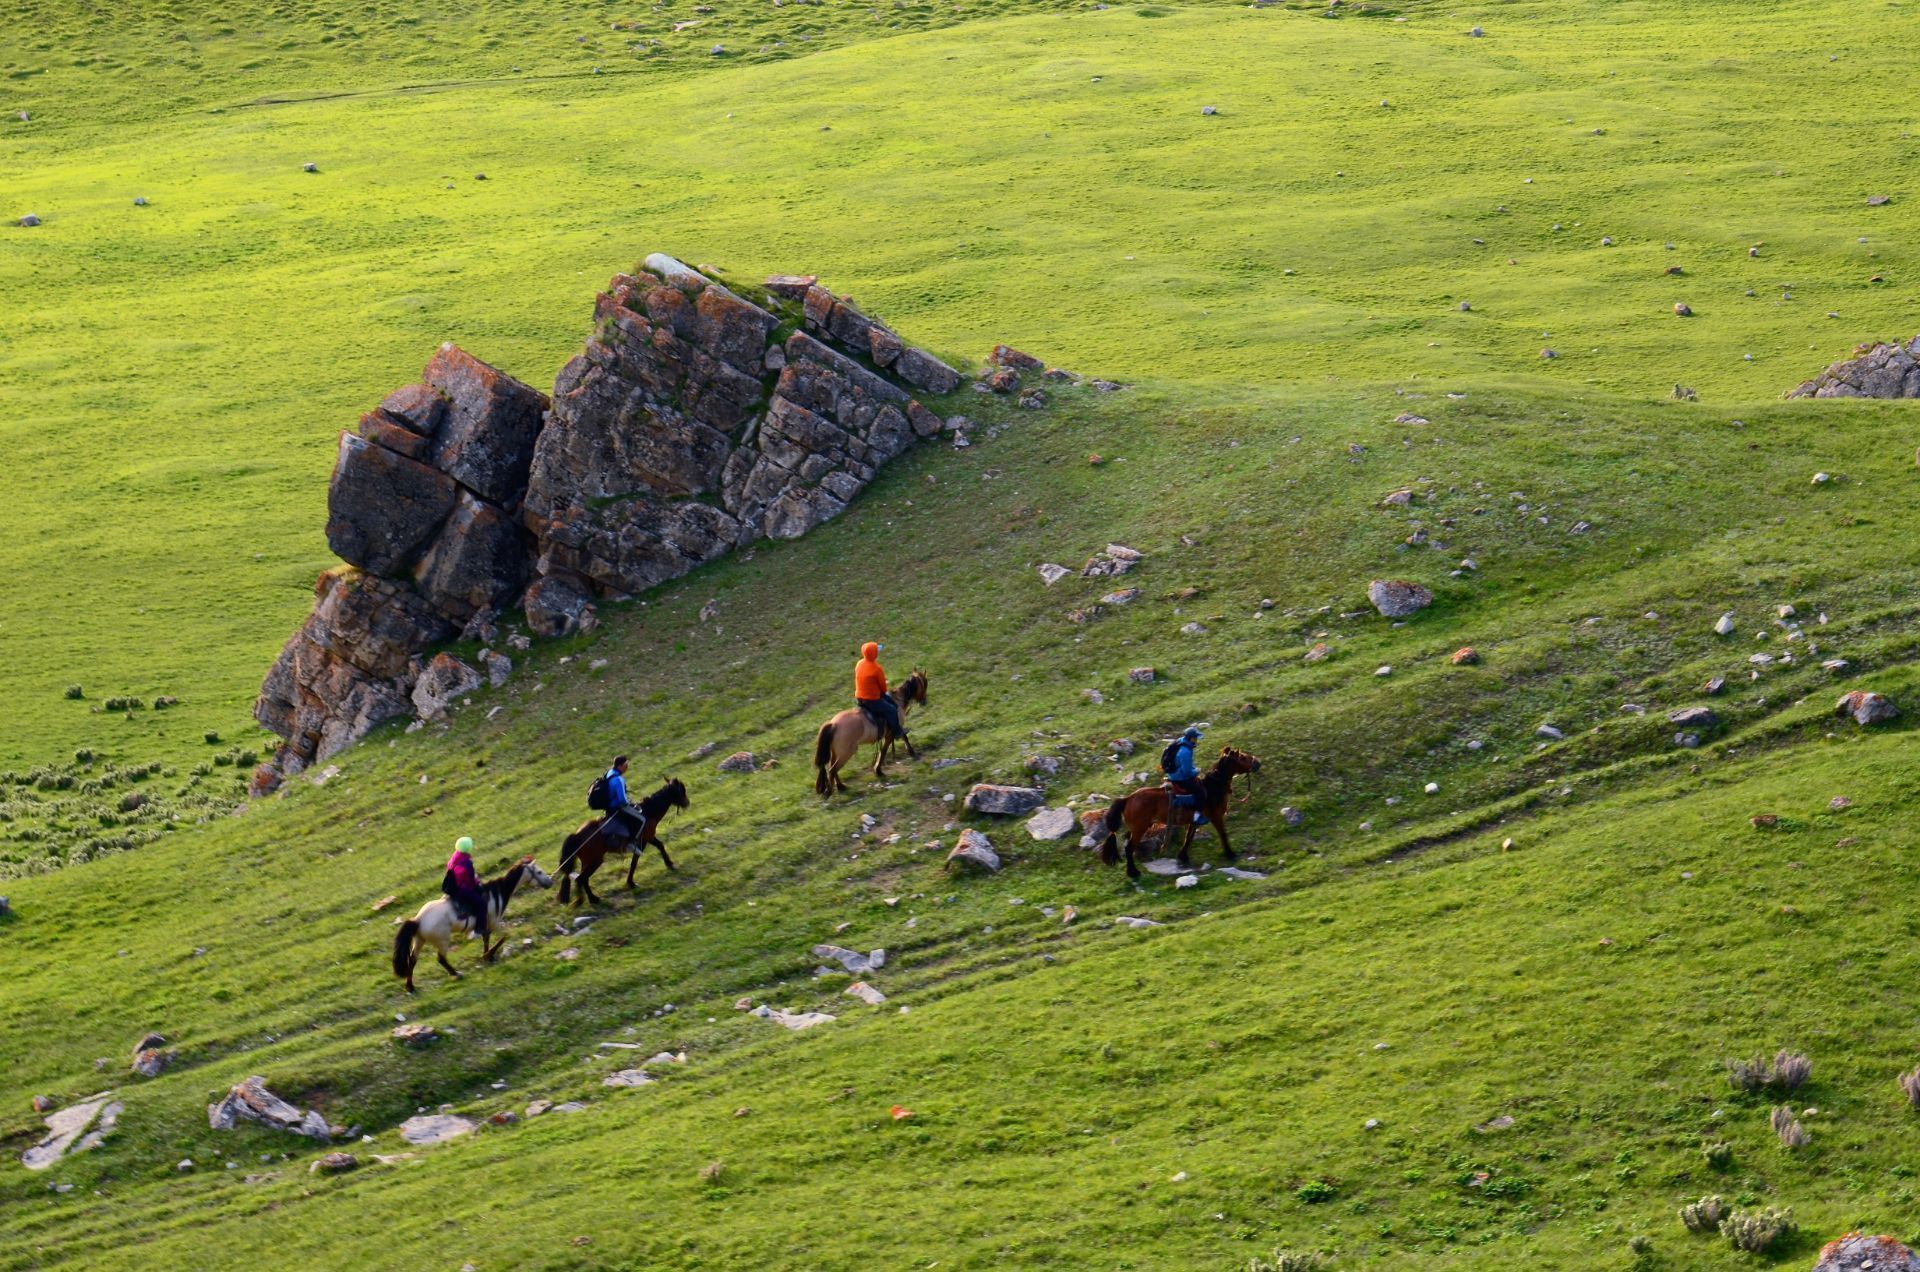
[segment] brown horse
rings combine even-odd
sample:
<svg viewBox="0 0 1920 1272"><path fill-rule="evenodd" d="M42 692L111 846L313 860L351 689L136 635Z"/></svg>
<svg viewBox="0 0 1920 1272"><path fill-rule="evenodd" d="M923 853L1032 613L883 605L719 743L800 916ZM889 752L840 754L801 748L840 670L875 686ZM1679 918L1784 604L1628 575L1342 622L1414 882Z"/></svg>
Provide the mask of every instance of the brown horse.
<svg viewBox="0 0 1920 1272"><path fill-rule="evenodd" d="M570 882L578 882L578 891L571 896L576 906L583 900L598 905L601 899L591 889L589 880L610 851L628 851L631 855L626 885L629 890L635 887L634 872L641 854L649 843L657 848L667 870L676 869L657 833L657 827L671 808L687 809L691 805L684 785L678 778L669 778L659 790L643 799L633 809L642 819L641 829L630 839L622 840L603 833L609 818L591 819L563 841L559 865L555 873L560 883L559 899L562 904L569 902Z"/></svg>
<svg viewBox="0 0 1920 1272"><path fill-rule="evenodd" d="M1141 877L1135 862L1135 845L1143 841L1157 823L1167 825L1167 842L1172 842L1175 814L1185 818L1189 807L1174 808L1171 803L1172 792L1167 787L1144 787L1108 805L1104 822L1107 833L1100 849L1103 860L1112 865L1120 859L1115 835L1124 822L1128 835L1125 851L1127 873L1132 879ZM1203 791L1197 811L1209 819L1219 837L1224 861L1235 860L1225 827L1233 778L1242 774L1250 775L1258 770L1261 762L1249 753L1224 747L1217 763L1199 779ZM1181 865L1190 865L1190 847L1196 828L1195 822L1188 820L1177 857Z"/></svg>
<svg viewBox="0 0 1920 1272"><path fill-rule="evenodd" d="M873 774L878 778L891 752L894 739L890 733L883 737L882 729L857 708L840 711L822 726L817 737L814 761L816 769L816 792L825 795L846 790L838 771L867 743L880 743ZM889 691L904 721L912 705L926 705L928 678L924 672L916 669L904 682ZM918 758L910 740L902 739L911 758Z"/></svg>

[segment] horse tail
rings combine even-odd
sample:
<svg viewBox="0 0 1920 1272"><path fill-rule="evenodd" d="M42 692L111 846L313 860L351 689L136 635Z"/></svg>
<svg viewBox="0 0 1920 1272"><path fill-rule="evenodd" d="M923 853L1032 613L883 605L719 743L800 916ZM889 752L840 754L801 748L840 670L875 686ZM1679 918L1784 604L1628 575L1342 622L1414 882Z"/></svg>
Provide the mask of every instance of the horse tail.
<svg viewBox="0 0 1920 1272"><path fill-rule="evenodd" d="M828 791L827 768L831 760L834 729L833 722L830 718L821 728L817 736L814 757L814 762L816 769L816 791L825 795Z"/></svg>
<svg viewBox="0 0 1920 1272"><path fill-rule="evenodd" d="M568 873L587 832L577 831L566 836L563 843L556 873L563 876Z"/></svg>
<svg viewBox="0 0 1920 1272"><path fill-rule="evenodd" d="M1107 833L1100 847L1101 859L1107 864L1115 864L1119 858L1118 846L1116 834L1124 821L1125 810L1129 797L1124 796L1110 802L1105 814L1103 823Z"/></svg>
<svg viewBox="0 0 1920 1272"><path fill-rule="evenodd" d="M407 919L399 928L396 934L393 955L393 970L396 976L403 978L407 977L415 943L421 926L416 919Z"/></svg>

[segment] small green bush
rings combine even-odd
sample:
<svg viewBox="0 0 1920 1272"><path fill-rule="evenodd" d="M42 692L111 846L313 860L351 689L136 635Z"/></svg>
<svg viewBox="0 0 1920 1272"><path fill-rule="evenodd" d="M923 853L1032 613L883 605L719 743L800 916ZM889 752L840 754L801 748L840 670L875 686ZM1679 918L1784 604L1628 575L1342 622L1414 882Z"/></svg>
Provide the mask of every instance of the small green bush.
<svg viewBox="0 0 1920 1272"><path fill-rule="evenodd" d="M218 731L207 731L204 735L205 742L209 745L220 745L222 740Z"/></svg>
<svg viewBox="0 0 1920 1272"><path fill-rule="evenodd" d="M1721 1140L1705 1144L1701 1151L1708 1166L1716 1170L1724 1170L1731 1164L1733 1157L1731 1146Z"/></svg>
<svg viewBox="0 0 1920 1272"><path fill-rule="evenodd" d="M1315 1180L1307 1183L1296 1189L1295 1195L1298 1200L1308 1204L1317 1204L1332 1200L1337 1196L1337 1186L1327 1180Z"/></svg>
<svg viewBox="0 0 1920 1272"><path fill-rule="evenodd" d="M94 752L89 748L82 748L76 749L75 758L76 764L89 765L93 763L96 757Z"/></svg>
<svg viewBox="0 0 1920 1272"><path fill-rule="evenodd" d="M77 683L66 687L64 694L65 698L71 700L79 700L84 698L84 694L83 687Z"/></svg>

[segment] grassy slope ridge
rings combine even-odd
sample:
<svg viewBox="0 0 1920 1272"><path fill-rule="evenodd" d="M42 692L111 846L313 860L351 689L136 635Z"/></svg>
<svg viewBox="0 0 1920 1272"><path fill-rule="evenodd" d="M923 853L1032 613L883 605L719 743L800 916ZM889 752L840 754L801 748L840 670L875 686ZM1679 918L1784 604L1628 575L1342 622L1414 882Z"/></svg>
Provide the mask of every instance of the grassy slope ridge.
<svg viewBox="0 0 1920 1272"><path fill-rule="evenodd" d="M1069 392L965 452L918 450L820 534L732 561L632 605L593 640L544 646L446 731L377 735L335 779L136 853L10 884L0 1134L14 1153L32 1138L31 1093L86 1094L148 1026L177 1038L182 1067L133 1089L119 1136L47 1177L0 1169L0 1265L415 1264L427 1248L480 1266L1231 1265L1278 1244L1339 1249L1345 1266L1628 1266L1627 1235L1653 1233L1656 1267L1728 1266L1724 1246L1682 1239L1671 1207L1703 1192L1795 1208L1808 1234L1911 1227L1910 1118L1891 1082L1909 1055L1909 732L1836 729L1824 656L1904 701L1915 696L1908 411L1903 404L1760 404L1858 335L1904 331L1903 198L1865 217L1855 129L1901 146L1896 47L1838 5L1407 11L1408 23L1221 10L1022 18L863 46L780 66L329 102L187 119L161 135L64 126L26 134L0 174L49 224L5 234L0 285L28 302L0 339L5 445L36 493L4 513L6 764L93 744L120 758L199 757L201 729L236 731L260 669L306 604L332 434L447 337L537 382L579 344L590 289L642 247L666 246L738 271L812 267L917 338L959 355L1004 338L1142 387L1111 399ZM1076 851L991 827L1013 867L990 881L940 875L953 794L1042 750L1068 759L1055 799L1117 790L1109 738L1150 739L1193 717L1268 761L1235 830L1266 882L1131 886ZM477 834L487 866L554 847L595 761L613 746L694 781L695 810L668 827L682 874L646 873L585 935L560 935L552 896L522 899L506 964L402 1002L384 965L390 917L428 896L450 837ZM203 1103L248 1072L397 1148L397 1120L443 1101L479 1115L545 1095L594 1105L427 1154L423 1163L318 1181L279 1139L207 1132ZM810 730L842 697L853 644L875 630L935 677L921 739L961 767L912 771L824 812L805 787ZM1717 1075L1717 1057L1786 1044L1814 1053L1812 1149L1789 1157ZM1034 563L1077 560L1113 538L1147 549L1142 601L1079 627L1064 617L1104 585L1040 586ZM888 947L884 1009L859 1008L806 952L846 921L845 944ZM1383 572L1434 581L1439 603L1406 627L1342 616ZM1709 750L1675 753L1664 716L1713 673L1733 679ZM601 1088L607 1038L691 1056L637 1093ZM181 693L178 714L108 721L58 697L77 678L95 692ZM770 772L728 782L681 757L707 740L778 758ZM843 1017L797 1038L730 1010L739 995ZM426 1054L394 1051L394 1011L456 1030ZM1643 402L1678 378L1737 408ZM1797 661L1747 680L1747 654L1793 650ZM1818 655L1769 621L1796 604ZM1704 1137L1734 1145L1726 1173L1699 1157ZM1679 285L1701 318L1667 317ZM1740 637L1708 634L1734 605Z"/></svg>

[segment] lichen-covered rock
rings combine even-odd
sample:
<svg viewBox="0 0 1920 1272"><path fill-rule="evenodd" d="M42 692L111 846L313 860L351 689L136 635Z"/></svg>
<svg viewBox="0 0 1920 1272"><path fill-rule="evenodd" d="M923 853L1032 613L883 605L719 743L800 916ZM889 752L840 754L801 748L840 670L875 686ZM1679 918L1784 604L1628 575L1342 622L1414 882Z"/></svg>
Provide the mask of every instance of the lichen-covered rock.
<svg viewBox="0 0 1920 1272"><path fill-rule="evenodd" d="M484 681L477 670L452 655L444 652L436 655L415 682L410 700L421 718L431 720L443 717L454 699L480 688Z"/></svg>
<svg viewBox="0 0 1920 1272"><path fill-rule="evenodd" d="M1433 600L1432 593L1424 586L1404 580L1372 580L1367 587L1367 598L1383 616L1393 619L1405 618L1431 605Z"/></svg>
<svg viewBox="0 0 1920 1272"><path fill-rule="evenodd" d="M1020 816L1034 812L1044 804L1046 794L1038 788L983 783L974 785L965 798L965 807L970 811L999 816Z"/></svg>
<svg viewBox="0 0 1920 1272"><path fill-rule="evenodd" d="M1865 726L1896 719L1899 713L1892 702L1881 693L1866 691L1852 691L1841 697L1835 707L1835 715L1851 717L1857 724Z"/></svg>
<svg viewBox="0 0 1920 1272"><path fill-rule="evenodd" d="M1872 1236L1859 1233L1850 1233L1822 1248L1812 1272L1920 1272L1920 1255L1894 1237L1885 1235Z"/></svg>
<svg viewBox="0 0 1920 1272"><path fill-rule="evenodd" d="M1834 363L1818 376L1804 382L1786 394L1787 398L1920 398L1920 335L1903 344L1896 342L1857 346L1852 358Z"/></svg>
<svg viewBox="0 0 1920 1272"><path fill-rule="evenodd" d="M349 744L383 721L409 713L426 653L455 634L491 644L500 616L518 604L536 635L561 636L594 627L597 596L628 596L683 575L759 538L791 539L838 515L886 462L946 425L911 392L945 393L959 387L959 373L807 275L773 276L760 305L678 259L655 253L631 273L617 275L595 302L593 336L556 378L552 399L450 344L438 349L418 383L396 389L343 437L329 491L328 543L356 569L323 575L313 612L268 673L255 716L287 741L268 775L290 773ZM803 325L778 340L796 305Z"/></svg>
<svg viewBox="0 0 1920 1272"><path fill-rule="evenodd" d="M277 1096L265 1087L263 1076L254 1075L236 1086L220 1101L207 1107L211 1129L222 1130L233 1129L245 1121L323 1141L330 1139L330 1130L324 1118L313 1110L301 1111Z"/></svg>
<svg viewBox="0 0 1920 1272"><path fill-rule="evenodd" d="M528 624L536 635L553 638L591 629L597 620L591 594L579 580L564 574L548 574L535 581L528 589L523 600Z"/></svg>
<svg viewBox="0 0 1920 1272"><path fill-rule="evenodd" d="M1001 860L986 836L978 831L970 828L962 831L959 840L949 854L946 864L949 868L956 863L981 869L990 872L997 872L1001 867Z"/></svg>

